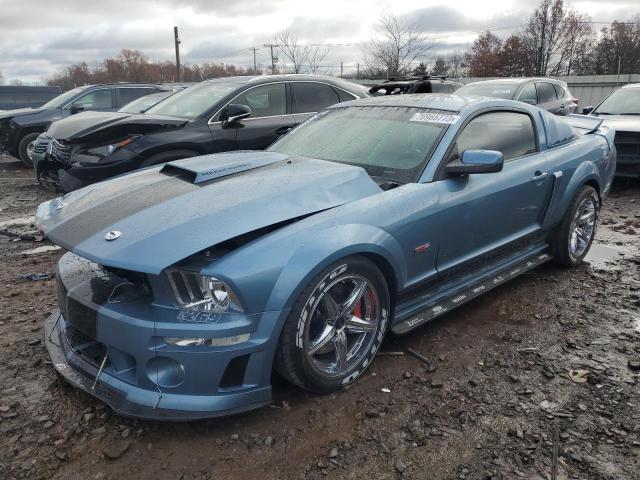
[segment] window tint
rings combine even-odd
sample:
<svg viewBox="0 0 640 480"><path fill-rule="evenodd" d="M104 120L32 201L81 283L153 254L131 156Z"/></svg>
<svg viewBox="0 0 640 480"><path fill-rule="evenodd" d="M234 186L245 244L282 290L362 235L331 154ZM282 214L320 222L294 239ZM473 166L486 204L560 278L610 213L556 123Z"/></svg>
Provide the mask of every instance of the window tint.
<svg viewBox="0 0 640 480"><path fill-rule="evenodd" d="M113 107L112 97L112 93L111 89L100 89L89 92L75 101L74 104L82 104L86 110L109 109Z"/></svg>
<svg viewBox="0 0 640 480"><path fill-rule="evenodd" d="M339 101L342 102L351 101L357 99L357 97L343 90L338 88L334 88L339 98Z"/></svg>
<svg viewBox="0 0 640 480"><path fill-rule="evenodd" d="M458 137L448 158L448 162L459 159L464 151L478 149L499 151L503 153L505 162L536 151L535 135L530 117L526 114L511 112L493 112L478 116L467 125Z"/></svg>
<svg viewBox="0 0 640 480"><path fill-rule="evenodd" d="M448 85L444 83L440 82L431 82L432 92L433 93L450 93L451 90L450 90Z"/></svg>
<svg viewBox="0 0 640 480"><path fill-rule="evenodd" d="M519 96L518 100L522 101L526 101L533 102L533 104L537 104L537 97L536 88L534 83L527 83L523 88Z"/></svg>
<svg viewBox="0 0 640 480"><path fill-rule="evenodd" d="M562 99L568 97L566 90L561 86L556 84L553 84L554 90L555 88L557 98Z"/></svg>
<svg viewBox="0 0 640 480"><path fill-rule="evenodd" d="M117 88L118 94L118 106L123 106L138 98L148 95L157 91L157 90L149 88L133 88L129 87L125 88L123 87L121 88Z"/></svg>
<svg viewBox="0 0 640 480"><path fill-rule="evenodd" d="M293 113L303 113L316 112L322 110L327 107L340 102L340 99L331 86L324 84L309 82L292 82L293 102Z"/></svg>
<svg viewBox="0 0 640 480"><path fill-rule="evenodd" d="M555 90L552 84L544 82L541 82L536 84L538 90L539 98L539 103L545 103L554 101L557 99Z"/></svg>
<svg viewBox="0 0 640 480"><path fill-rule="evenodd" d="M285 86L282 82L277 84L270 84L256 87L241 94L229 103L245 105L249 107L252 112L251 117L254 118L286 114L286 99Z"/></svg>

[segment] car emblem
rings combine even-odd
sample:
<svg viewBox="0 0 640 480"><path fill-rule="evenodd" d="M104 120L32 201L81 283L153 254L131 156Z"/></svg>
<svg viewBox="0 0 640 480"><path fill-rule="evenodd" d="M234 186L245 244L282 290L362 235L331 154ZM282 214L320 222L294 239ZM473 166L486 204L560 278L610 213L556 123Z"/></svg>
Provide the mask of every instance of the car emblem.
<svg viewBox="0 0 640 480"><path fill-rule="evenodd" d="M112 241L117 239L121 236L121 232L116 230L112 230L114 231L109 231L109 232L105 234L104 238L108 241Z"/></svg>

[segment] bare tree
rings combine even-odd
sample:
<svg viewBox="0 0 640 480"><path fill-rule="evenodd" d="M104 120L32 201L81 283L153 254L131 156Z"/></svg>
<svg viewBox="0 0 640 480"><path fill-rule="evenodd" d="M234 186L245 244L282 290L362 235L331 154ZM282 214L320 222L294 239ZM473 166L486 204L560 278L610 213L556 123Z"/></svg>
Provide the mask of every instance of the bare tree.
<svg viewBox="0 0 640 480"><path fill-rule="evenodd" d="M328 52L328 48L310 45L310 43L302 44L297 37L288 30L284 30L276 36L276 42L279 46L279 49L286 59L284 67L288 67L287 63L291 64L291 70L295 73L301 73L306 70L308 70L315 74L319 67L321 62L326 56Z"/></svg>
<svg viewBox="0 0 640 480"><path fill-rule="evenodd" d="M5 81L4 76L1 71L0 74L0 85L4 85Z"/></svg>
<svg viewBox="0 0 640 480"><path fill-rule="evenodd" d="M406 16L396 16L388 10L381 14L379 25L380 37L370 40L364 47L364 52L365 63L371 68L385 68L388 76L399 75L403 74L410 70L411 64L417 59L424 56L435 44L420 29L417 24L413 22Z"/></svg>
<svg viewBox="0 0 640 480"><path fill-rule="evenodd" d="M308 61L309 65L309 70L311 74L316 74L319 68L321 63L327 55L329 50L326 48L322 49L318 47L312 47L310 52Z"/></svg>

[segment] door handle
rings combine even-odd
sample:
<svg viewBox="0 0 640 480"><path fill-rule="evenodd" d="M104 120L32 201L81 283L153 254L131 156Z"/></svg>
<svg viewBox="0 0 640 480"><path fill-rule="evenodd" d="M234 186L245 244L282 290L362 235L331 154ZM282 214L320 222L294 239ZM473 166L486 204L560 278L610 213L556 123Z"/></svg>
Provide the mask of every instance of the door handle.
<svg viewBox="0 0 640 480"><path fill-rule="evenodd" d="M289 132L293 129L293 126L284 126L286 127L281 127L276 130L276 134L281 135L283 135Z"/></svg>
<svg viewBox="0 0 640 480"><path fill-rule="evenodd" d="M547 177L548 179L549 173L547 172L541 172L537 171L534 176L531 180L533 182L539 182L545 180Z"/></svg>

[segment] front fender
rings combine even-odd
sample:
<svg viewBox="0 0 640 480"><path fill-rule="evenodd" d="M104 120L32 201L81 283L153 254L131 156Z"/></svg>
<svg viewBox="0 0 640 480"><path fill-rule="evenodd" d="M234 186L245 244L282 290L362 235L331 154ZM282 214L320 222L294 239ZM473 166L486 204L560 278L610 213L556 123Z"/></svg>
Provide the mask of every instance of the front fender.
<svg viewBox="0 0 640 480"><path fill-rule="evenodd" d="M287 263L281 271L266 304L266 310L279 310L291 308L302 291L316 275L333 263L351 255L362 254L368 254L377 256L385 261L390 266L394 276L395 285L402 285L407 275L407 270L401 247L397 240L387 232L375 226L360 224L349 224L335 226L323 231L319 235L315 236L312 242L306 243L295 250Z"/></svg>

